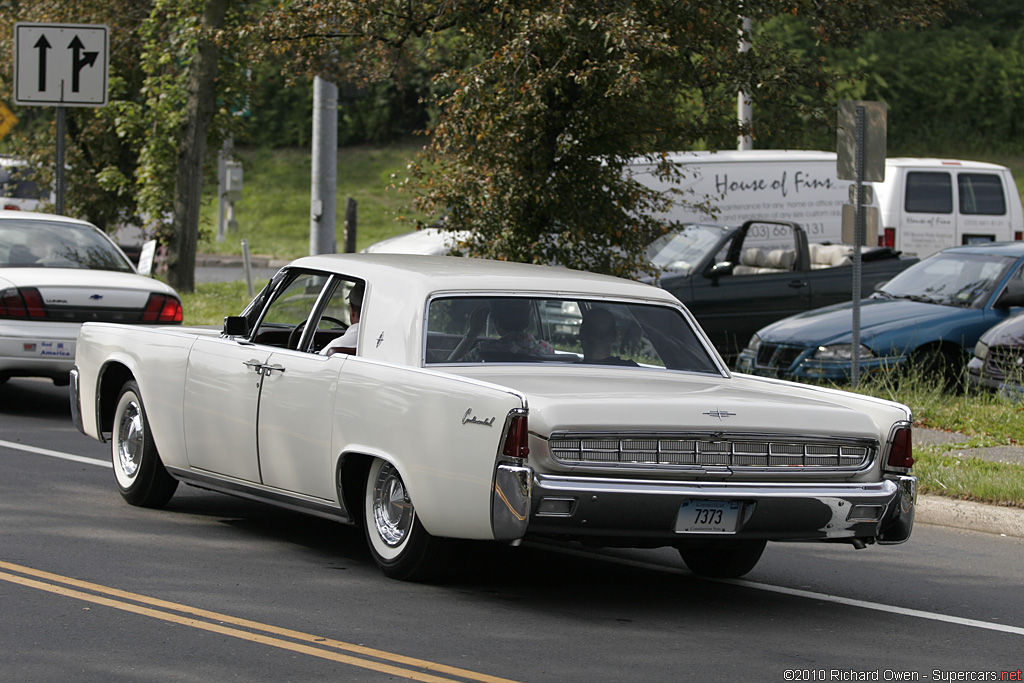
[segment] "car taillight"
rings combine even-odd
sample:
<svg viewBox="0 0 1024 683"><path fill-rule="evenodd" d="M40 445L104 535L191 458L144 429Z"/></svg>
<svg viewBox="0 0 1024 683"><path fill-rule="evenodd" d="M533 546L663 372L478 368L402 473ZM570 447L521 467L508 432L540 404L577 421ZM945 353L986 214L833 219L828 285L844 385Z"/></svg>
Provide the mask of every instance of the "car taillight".
<svg viewBox="0 0 1024 683"><path fill-rule="evenodd" d="M510 419L502 450L502 454L509 457L521 458L525 459L529 456L528 437L528 423L526 415L515 415Z"/></svg>
<svg viewBox="0 0 1024 683"><path fill-rule="evenodd" d="M39 291L33 288L10 288L0 292L0 317L5 318L28 319L44 319L48 317L46 309Z"/></svg>
<svg viewBox="0 0 1024 683"><path fill-rule="evenodd" d="M878 236L878 247L884 247L895 248L895 228L889 227L884 229L884 233Z"/></svg>
<svg viewBox="0 0 1024 683"><path fill-rule="evenodd" d="M20 210L21 208L20 206L12 204L4 204L3 208L6 210Z"/></svg>
<svg viewBox="0 0 1024 683"><path fill-rule="evenodd" d="M1016 241L1020 241L1024 240L1024 232L1020 231L1015 231L1014 236L1014 240Z"/></svg>
<svg viewBox="0 0 1024 683"><path fill-rule="evenodd" d="M914 460L912 453L912 432L910 426L897 429L893 437L887 463L889 467L910 469L913 466Z"/></svg>
<svg viewBox="0 0 1024 683"><path fill-rule="evenodd" d="M150 295L147 305L142 318L143 322L178 323L182 322L183 318L183 310L181 304L175 297L161 294L154 293Z"/></svg>

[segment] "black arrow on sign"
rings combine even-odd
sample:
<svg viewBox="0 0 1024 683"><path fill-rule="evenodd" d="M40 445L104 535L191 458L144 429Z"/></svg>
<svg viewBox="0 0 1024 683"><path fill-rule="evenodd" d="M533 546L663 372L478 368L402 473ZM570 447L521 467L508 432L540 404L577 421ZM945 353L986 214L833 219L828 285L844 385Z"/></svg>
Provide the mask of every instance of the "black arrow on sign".
<svg viewBox="0 0 1024 683"><path fill-rule="evenodd" d="M78 92L80 84L80 73L83 68L94 65L99 51L83 51L84 45L76 34L69 46L73 53L72 72L72 84L71 88L72 92Z"/></svg>
<svg viewBox="0 0 1024 683"><path fill-rule="evenodd" d="M46 61L47 55L46 51L52 47L48 41L45 35L41 35L33 47L39 49L39 59L38 92L45 92L46 88Z"/></svg>

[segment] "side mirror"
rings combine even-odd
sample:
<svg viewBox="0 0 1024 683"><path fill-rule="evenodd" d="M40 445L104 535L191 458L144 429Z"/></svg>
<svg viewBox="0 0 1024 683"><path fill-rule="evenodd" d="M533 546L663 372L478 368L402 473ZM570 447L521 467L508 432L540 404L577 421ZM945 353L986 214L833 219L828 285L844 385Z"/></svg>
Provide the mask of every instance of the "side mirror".
<svg viewBox="0 0 1024 683"><path fill-rule="evenodd" d="M1024 306L1024 280L1017 278L1013 278L1008 284L995 303L995 308L1007 308Z"/></svg>
<svg viewBox="0 0 1024 683"><path fill-rule="evenodd" d="M724 261L713 264L706 272L706 276L714 280L722 276L732 274L734 265L731 261Z"/></svg>
<svg viewBox="0 0 1024 683"><path fill-rule="evenodd" d="M224 320L223 335L230 337L237 337L235 336L246 337L249 333L249 328L247 319L242 316L226 316Z"/></svg>

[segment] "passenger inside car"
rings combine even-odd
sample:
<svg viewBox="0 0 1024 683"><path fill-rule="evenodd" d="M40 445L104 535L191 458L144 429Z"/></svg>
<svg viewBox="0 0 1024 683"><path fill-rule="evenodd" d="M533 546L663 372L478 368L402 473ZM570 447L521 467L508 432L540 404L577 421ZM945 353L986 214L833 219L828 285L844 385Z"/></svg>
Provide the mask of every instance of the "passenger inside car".
<svg viewBox="0 0 1024 683"><path fill-rule="evenodd" d="M510 298L492 300L488 306L476 309L470 316L469 328L464 338L452 353L449 359L470 362L493 360L509 360L513 355L522 356L534 354L554 355L554 348L546 341L537 338L527 329L530 325L532 310L531 300ZM485 330L489 317L499 335L497 339L477 340Z"/></svg>
<svg viewBox="0 0 1024 683"><path fill-rule="evenodd" d="M583 350L583 359L579 362L587 364L612 365L630 366L637 367L637 363L632 360L613 355L613 347L618 338L618 332L614 315L605 308L593 308L584 314L579 330L579 340Z"/></svg>

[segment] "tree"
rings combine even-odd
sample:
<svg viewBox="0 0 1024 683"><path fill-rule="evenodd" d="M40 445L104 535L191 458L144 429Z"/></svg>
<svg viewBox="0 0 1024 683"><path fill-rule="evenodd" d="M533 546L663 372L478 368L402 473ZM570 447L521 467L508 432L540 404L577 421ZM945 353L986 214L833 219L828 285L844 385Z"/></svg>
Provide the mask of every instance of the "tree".
<svg viewBox="0 0 1024 683"><path fill-rule="evenodd" d="M658 216L674 198L652 192L622 173L630 159L642 155L659 164L659 173L669 179L678 175L663 153L699 147L732 146L739 132L734 113L736 91L751 93L756 106L785 102L811 113L835 81L820 62L790 50L767 36L742 55L737 48L744 16L760 26L779 14L799 17L819 42L844 42L868 28L921 24L939 17L954 0L706 0L698 3L663 0L605 0L597 3L566 0L493 0L489 2L370 0L285 0L264 17L257 32L267 53L289 54L296 69L318 73L333 71L340 80L401 78L403 65L411 59L436 58L439 69L434 81L437 116L425 152L402 187L414 193L416 206L433 214L446 227L471 231L463 250L474 255L544 263L557 262L617 274L631 274L644 265L644 248L671 225ZM791 102L794 91L818 93L817 101Z"/></svg>
<svg viewBox="0 0 1024 683"><path fill-rule="evenodd" d="M152 0L126 4L112 0L38 0L23 5L16 3L0 16L0 49L10 55L14 21L106 24L110 30L110 69L108 106L99 109L73 108L68 110L67 160L71 184L66 211L109 230L121 224L154 226L169 248L168 279L172 285L186 292L193 289L200 195L208 149L242 125L235 113L247 97L246 62L234 58L231 42L224 51L215 40L221 27L243 24L252 3L228 0ZM55 149L51 108L19 108L21 118L12 148L38 165L44 183L51 179Z"/></svg>

